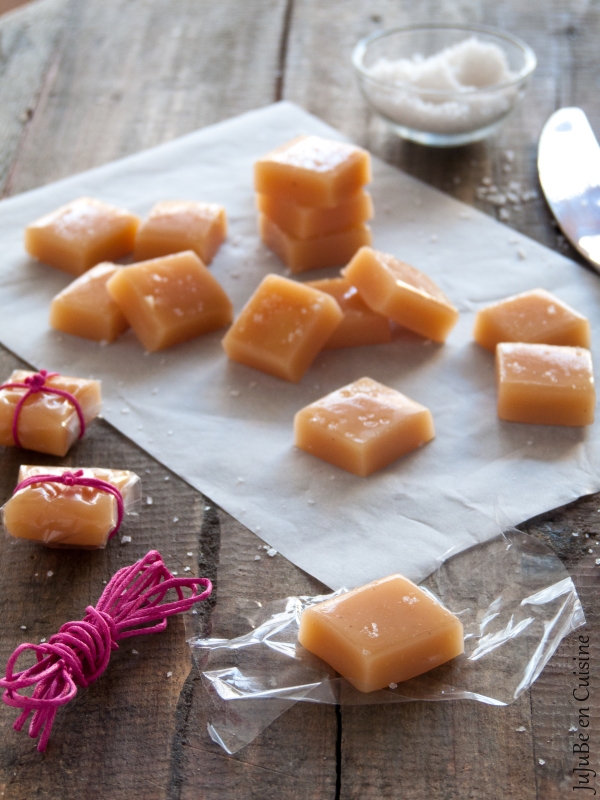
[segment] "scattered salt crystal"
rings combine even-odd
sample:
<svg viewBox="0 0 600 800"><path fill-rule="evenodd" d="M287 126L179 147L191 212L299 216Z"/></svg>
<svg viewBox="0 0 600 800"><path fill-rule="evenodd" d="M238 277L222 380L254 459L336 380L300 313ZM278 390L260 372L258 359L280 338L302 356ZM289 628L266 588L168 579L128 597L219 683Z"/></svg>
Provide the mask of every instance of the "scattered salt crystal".
<svg viewBox="0 0 600 800"><path fill-rule="evenodd" d="M193 552L191 551L189 551L185 554L189 557L193 557Z"/></svg>
<svg viewBox="0 0 600 800"><path fill-rule="evenodd" d="M591 547L588 549L588 553L592 553L594 552Z"/></svg>
<svg viewBox="0 0 600 800"><path fill-rule="evenodd" d="M230 390L229 394L230 394L231 397L237 397L240 395L240 391L238 390Z"/></svg>
<svg viewBox="0 0 600 800"><path fill-rule="evenodd" d="M169 476L165 476L164 479L164 481L169 481L170 479L170 477Z"/></svg>
<svg viewBox="0 0 600 800"><path fill-rule="evenodd" d="M187 565L184 569L184 572L190 572L191 570L192 569L188 566Z"/></svg>
<svg viewBox="0 0 600 800"><path fill-rule="evenodd" d="M176 571L172 571L172 573L170 573L174 576L177 576L178 574L178 572Z"/></svg>
<svg viewBox="0 0 600 800"><path fill-rule="evenodd" d="M236 483L244 483L245 479L242 477L238 477L236 481Z"/></svg>
<svg viewBox="0 0 600 800"><path fill-rule="evenodd" d="M261 531L261 526L259 525L256 526L256 530L257 532Z"/></svg>
<svg viewBox="0 0 600 800"><path fill-rule="evenodd" d="M307 502L308 505L313 505L315 504L315 500L313 499L308 499Z"/></svg>
<svg viewBox="0 0 600 800"><path fill-rule="evenodd" d="M50 578L54 575L53 571L52 570L48 570L50 571L47 571L47 577Z"/></svg>
<svg viewBox="0 0 600 800"><path fill-rule="evenodd" d="M194 615L197 615L198 613L199 612L195 609L193 609L191 613Z"/></svg>
<svg viewBox="0 0 600 800"><path fill-rule="evenodd" d="M173 672L172 671L168 671L166 674L167 679L168 678L171 678L173 674Z"/></svg>
<svg viewBox="0 0 600 800"><path fill-rule="evenodd" d="M270 557L274 557L277 553L278 551L274 548L269 548L267 551L267 555Z"/></svg>
<svg viewBox="0 0 600 800"><path fill-rule="evenodd" d="M255 561L259 561L261 560L261 556L260 555L256 555L254 558Z"/></svg>
<svg viewBox="0 0 600 800"><path fill-rule="evenodd" d="M510 212L509 210L505 208L501 208L499 212L499 217L502 221L506 221L511 218L510 217Z"/></svg>
<svg viewBox="0 0 600 800"><path fill-rule="evenodd" d="M520 260L524 260L526 259L526 255L525 251L521 248L520 247L517 251L517 255L519 259Z"/></svg>
<svg viewBox="0 0 600 800"><path fill-rule="evenodd" d="M392 682L389 684L389 688L392 689L396 689L398 685L397 683Z"/></svg>
<svg viewBox="0 0 600 800"><path fill-rule="evenodd" d="M509 173L512 171L512 167L508 164L504 164L502 167L502 171L505 173Z"/></svg>
<svg viewBox="0 0 600 800"><path fill-rule="evenodd" d="M132 649L132 654L137 655L140 653L135 649Z"/></svg>
<svg viewBox="0 0 600 800"><path fill-rule="evenodd" d="M44 643L46 642L46 638L45 637L41 637L43 638L40 638L40 643Z"/></svg>
<svg viewBox="0 0 600 800"><path fill-rule="evenodd" d="M600 565L600 558L596 558L595 561L595 563L596 565Z"/></svg>
<svg viewBox="0 0 600 800"><path fill-rule="evenodd" d="M174 518L173 516L173 522L176 523L179 521L179 518L175 516Z"/></svg>
<svg viewBox="0 0 600 800"><path fill-rule="evenodd" d="M149 469L145 469L145 473L147 474L151 474L151 470Z"/></svg>
<svg viewBox="0 0 600 800"><path fill-rule="evenodd" d="M132 539L132 537L128 535L123 535L120 541L122 545L126 544L131 543Z"/></svg>
<svg viewBox="0 0 600 800"><path fill-rule="evenodd" d="M22 630L27 630L27 626L23 625L21 625L20 628Z"/></svg>
<svg viewBox="0 0 600 800"><path fill-rule="evenodd" d="M569 732L575 732L579 729L576 726L572 725L571 725L569 729Z"/></svg>
<svg viewBox="0 0 600 800"><path fill-rule="evenodd" d="M490 186L492 183L492 181L490 177L486 176L482 178L481 183L485 186Z"/></svg>
<svg viewBox="0 0 600 800"><path fill-rule="evenodd" d="M152 505L153 503L153 498L150 496L148 496L147 495L146 500L147 505Z"/></svg>
<svg viewBox="0 0 600 800"><path fill-rule="evenodd" d="M540 758L539 757L538 762L539 764L543 766L546 763L544 759Z"/></svg>
<svg viewBox="0 0 600 800"><path fill-rule="evenodd" d="M209 506L205 506L204 509L205 511L209 511L211 507Z"/></svg>
<svg viewBox="0 0 600 800"><path fill-rule="evenodd" d="M573 532L572 535L574 537L578 537L579 535L579 533L577 532Z"/></svg>
<svg viewBox="0 0 600 800"><path fill-rule="evenodd" d="M517 732L524 732L526 731L526 727L522 725L514 730Z"/></svg>

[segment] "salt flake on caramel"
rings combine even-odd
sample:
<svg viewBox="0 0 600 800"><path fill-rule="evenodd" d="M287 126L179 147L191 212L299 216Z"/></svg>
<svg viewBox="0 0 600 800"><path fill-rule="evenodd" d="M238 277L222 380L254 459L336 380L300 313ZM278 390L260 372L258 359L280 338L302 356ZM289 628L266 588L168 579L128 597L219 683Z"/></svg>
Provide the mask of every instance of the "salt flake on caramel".
<svg viewBox="0 0 600 800"><path fill-rule="evenodd" d="M430 670L461 654L465 648L462 622L429 594L401 575L392 575L305 609L301 616L298 639L302 645L328 663L360 691L371 692L407 680Z"/></svg>
<svg viewBox="0 0 600 800"><path fill-rule="evenodd" d="M304 451L355 474L364 477L382 468L433 439L435 434L431 412L425 407L391 388L365 377L335 391L300 410L294 418L295 445Z"/></svg>

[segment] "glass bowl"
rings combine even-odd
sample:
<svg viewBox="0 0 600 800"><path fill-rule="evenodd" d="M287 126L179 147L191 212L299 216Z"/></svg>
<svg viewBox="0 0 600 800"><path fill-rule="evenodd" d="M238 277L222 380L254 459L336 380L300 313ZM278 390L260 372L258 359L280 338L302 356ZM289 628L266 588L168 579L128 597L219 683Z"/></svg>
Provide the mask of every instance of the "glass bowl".
<svg viewBox="0 0 600 800"><path fill-rule="evenodd" d="M445 147L465 144L483 139L493 132L514 107L537 63L533 50L520 39L510 34L483 26L460 26L432 24L397 28L375 33L359 41L353 51L352 59L363 95L376 112L389 122L399 136L427 145Z"/></svg>

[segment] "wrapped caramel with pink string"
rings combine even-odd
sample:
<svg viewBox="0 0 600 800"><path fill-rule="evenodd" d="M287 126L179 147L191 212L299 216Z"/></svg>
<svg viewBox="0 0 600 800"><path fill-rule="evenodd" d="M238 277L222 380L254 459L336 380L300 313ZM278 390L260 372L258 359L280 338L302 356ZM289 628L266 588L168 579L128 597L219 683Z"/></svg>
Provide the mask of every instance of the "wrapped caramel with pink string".
<svg viewBox="0 0 600 800"><path fill-rule="evenodd" d="M21 447L62 457L66 454L73 443L85 433L86 427L99 413L101 408L101 383L96 380L65 376L43 370L36 372L15 370L6 382L0 385L0 445Z"/></svg>
<svg viewBox="0 0 600 800"><path fill-rule="evenodd" d="M87 549L103 549L108 542L118 531L125 514L133 512L141 500L141 481L135 473L124 470L89 468L70 471L60 467L23 466L19 473L19 482L14 491L13 495L1 509L4 528L10 536L38 541L52 547Z"/></svg>

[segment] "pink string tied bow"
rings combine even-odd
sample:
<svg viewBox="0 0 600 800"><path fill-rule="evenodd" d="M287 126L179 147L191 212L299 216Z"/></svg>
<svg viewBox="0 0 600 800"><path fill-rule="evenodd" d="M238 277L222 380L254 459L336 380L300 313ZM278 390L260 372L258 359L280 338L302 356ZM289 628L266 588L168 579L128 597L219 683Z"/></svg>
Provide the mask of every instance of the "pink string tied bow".
<svg viewBox="0 0 600 800"><path fill-rule="evenodd" d="M21 447L18 431L18 425L22 407L30 396L39 393L53 394L67 399L74 407L78 417L80 428L79 439L85 434L85 421L82 408L76 397L68 391L45 385L48 379L59 376L59 373L42 370L26 378L21 382L11 382L0 385L0 389L26 389L24 393L16 404L12 424L12 434L15 445Z"/></svg>
<svg viewBox="0 0 600 800"><path fill-rule="evenodd" d="M173 576L166 567L159 552L152 551L132 566L120 569L109 582L95 608L89 605L82 621L67 623L44 644L25 643L17 647L7 663L5 677L0 680L0 688L5 690L2 699L8 705L23 710L12 727L19 732L30 715L29 737L39 737L37 748L41 753L46 749L58 708L74 698L79 687L87 687L103 673L109 662L111 651L118 649L118 641L129 637L165 631L168 617L189 610L194 604L208 598L213 588L208 578L181 578ZM27 650L35 652L36 663L27 669L15 672L15 666L21 654ZM177 594L177 600L163 602L167 593L172 590ZM19 693L34 686L32 695ZM185 597L184 588L191 589L191 594Z"/></svg>
<svg viewBox="0 0 600 800"><path fill-rule="evenodd" d="M13 491L13 495L19 491L31 485L39 483L59 483L69 487L77 485L91 487L110 494L115 498L117 505L117 521L115 526L110 533L108 537L109 540L115 536L121 525L124 514L124 502L121 492L114 486L108 482L94 477L84 477L84 473L81 469L74 472L66 471L59 475L47 474L33 475L26 478L17 485Z"/></svg>

